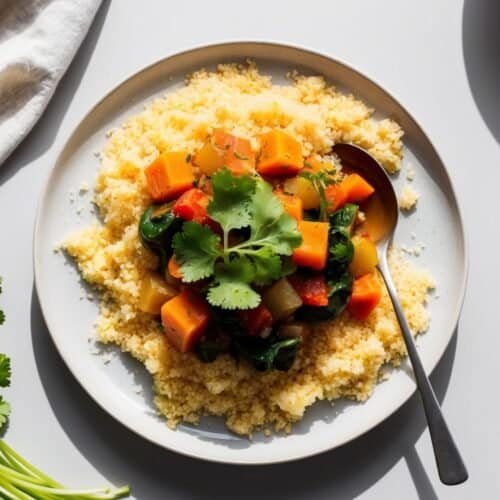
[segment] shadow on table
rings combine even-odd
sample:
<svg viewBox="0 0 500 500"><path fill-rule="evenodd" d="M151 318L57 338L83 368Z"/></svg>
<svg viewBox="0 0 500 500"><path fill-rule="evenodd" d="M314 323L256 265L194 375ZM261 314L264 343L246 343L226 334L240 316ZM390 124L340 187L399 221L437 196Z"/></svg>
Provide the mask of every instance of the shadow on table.
<svg viewBox="0 0 500 500"><path fill-rule="evenodd" d="M462 18L462 40L464 60L469 84L476 104L486 124L498 143L500 143L500 114L499 110L500 94L500 30L499 26L500 14L500 2L496 0L465 0Z"/></svg>
<svg viewBox="0 0 500 500"><path fill-rule="evenodd" d="M39 120L21 143L1 167L0 176L0 185L12 177L19 170L25 166L30 164L43 154L53 143L69 107L80 84L93 52L103 26L111 1L104 0L97 12L86 37L79 48L74 58L60 82L53 96Z"/></svg>
<svg viewBox="0 0 500 500"><path fill-rule="evenodd" d="M310 458L290 463L264 466L232 466L199 461L170 452L148 442L122 426L95 404L70 373L56 350L45 325L36 293L33 288L31 308L31 334L35 360L42 384L55 415L68 437L91 464L112 482L118 485L132 481L134 495L141 499L163 498L163 481L167 482L173 498L228 498L238 492L238 499L263 498L321 497L352 498L358 496L385 475L401 458L405 459L419 498L427 500L438 499L414 446L426 427L418 395L414 395L402 408L373 430L341 448ZM439 400L443 400L450 378L456 349L457 337L456 331L451 342L431 378Z"/></svg>

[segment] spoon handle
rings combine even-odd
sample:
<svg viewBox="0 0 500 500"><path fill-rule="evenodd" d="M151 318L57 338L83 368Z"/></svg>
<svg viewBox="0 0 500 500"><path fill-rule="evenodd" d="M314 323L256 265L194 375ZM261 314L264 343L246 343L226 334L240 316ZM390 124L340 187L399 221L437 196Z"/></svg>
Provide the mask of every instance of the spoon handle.
<svg viewBox="0 0 500 500"><path fill-rule="evenodd" d="M416 347L412 334L401 305L388 267L386 255L383 255L378 267L383 277L397 317L401 328L408 353L413 369L416 381L423 403L440 479L444 484L453 485L462 483L468 479L468 472L446 423L429 379L426 374Z"/></svg>

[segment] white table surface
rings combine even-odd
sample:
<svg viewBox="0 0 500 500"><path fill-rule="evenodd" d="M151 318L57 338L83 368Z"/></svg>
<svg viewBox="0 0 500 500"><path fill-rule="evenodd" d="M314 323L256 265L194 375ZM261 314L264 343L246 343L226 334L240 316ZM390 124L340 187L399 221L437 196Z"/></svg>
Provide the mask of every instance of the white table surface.
<svg viewBox="0 0 500 500"><path fill-rule="evenodd" d="M74 486L97 486L103 483L130 484L137 499L192 498L411 499L492 499L500 497L499 451L500 447L500 407L497 390L500 338L498 328L500 268L499 261L498 186L500 182L500 3L493 0L438 1L362 0L253 1L245 3L227 0L168 2L157 0L118 0L112 3L105 1L88 36L39 124L0 170L0 273L6 281L0 301L9 318L0 332L0 350L10 353L13 363L13 383L7 394L14 410L5 438L22 454L65 483ZM370 433L343 448L307 460L276 466L245 468L198 462L161 449L133 435L96 406L72 377L54 348L42 318L33 285L32 232L38 194L61 146L87 109L101 96L127 76L151 62L185 48L218 41L247 39L274 40L303 45L341 58L373 77L401 100L428 132L451 172L464 215L471 257L468 289L458 331L432 378L450 425L469 468L470 478L466 484L451 488L439 484L430 443L418 398L414 396L400 411Z"/></svg>

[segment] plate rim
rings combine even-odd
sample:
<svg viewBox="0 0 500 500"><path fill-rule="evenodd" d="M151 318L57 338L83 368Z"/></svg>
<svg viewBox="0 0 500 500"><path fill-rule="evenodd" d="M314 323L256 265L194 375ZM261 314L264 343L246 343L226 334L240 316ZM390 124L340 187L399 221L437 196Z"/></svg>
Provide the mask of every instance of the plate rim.
<svg viewBox="0 0 500 500"><path fill-rule="evenodd" d="M37 203L33 233L33 257L34 281L36 293L45 324L56 349L70 372L91 399L101 408L126 428L147 441L160 447L182 455L211 462L242 465L264 465L289 462L307 458L341 447L371 431L399 410L413 395L418 390L414 380L410 380L410 387L402 392L400 400L383 416L377 416L363 430L354 432L332 446L329 442L321 446L316 446L313 450L279 458L256 460L214 457L207 453L200 453L201 450L191 451L156 441L146 433L130 424L117 412L105 406L80 378L67 360L57 339L53 334L41 291L40 262L38 243L43 209L50 194L50 187L66 148L83 122L106 100L136 77L170 60L208 49L214 49L236 45L262 45L299 51L311 56L321 57L343 67L369 82L380 90L401 107L431 147L434 154L443 167L442 172L449 186L449 192L455 205L457 225L460 230L459 236L462 241L463 269L457 303L453 315L452 328L448 339L425 371L429 376L439 363L456 333L464 302L469 272L469 245L460 203L453 180L438 150L419 122L395 94L390 92L373 77L339 58L307 46L272 40L241 40L235 39L191 46L156 60L133 72L106 91L91 107L78 118L58 149L54 161L43 182Z"/></svg>

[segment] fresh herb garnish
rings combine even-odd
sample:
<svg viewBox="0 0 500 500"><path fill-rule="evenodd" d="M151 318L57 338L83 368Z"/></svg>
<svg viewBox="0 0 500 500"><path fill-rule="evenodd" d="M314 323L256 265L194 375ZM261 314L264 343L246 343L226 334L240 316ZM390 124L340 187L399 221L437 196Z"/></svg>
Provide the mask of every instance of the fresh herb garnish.
<svg viewBox="0 0 500 500"><path fill-rule="evenodd" d="M39 470L24 459L2 440L0 440L0 497L13 500L29 500L48 499L55 500L72 498L82 500L100 500L107 499L112 500L129 496L130 488L126 486L116 489L106 488L83 490L72 490L68 489ZM4 388L10 386L11 370L10 358L4 354L0 354L0 387ZM0 396L0 429L4 426L11 413L11 405ZM2 292L0 277L0 295ZM1 318L5 317L1 309Z"/></svg>
<svg viewBox="0 0 500 500"><path fill-rule="evenodd" d="M11 369L10 362L10 358L4 354L0 354L0 387L4 388L10 386Z"/></svg>
<svg viewBox="0 0 500 500"><path fill-rule="evenodd" d="M221 226L222 238L207 227L188 222L184 223L182 231L174 236L172 244L176 258L180 265L184 281L190 282L205 278L212 277L207 299L212 306L219 306L225 309L250 309L258 306L262 298L251 286L268 284L282 276L282 257L291 255L294 248L300 245L301 237L294 219L285 213L279 200L274 196L270 185L263 180L248 176L235 176L227 168L212 176L213 198L207 208L210 218ZM235 244L230 243L231 231L249 227L249 234L247 238Z"/></svg>
<svg viewBox="0 0 500 500"><path fill-rule="evenodd" d="M325 222L328 218L328 209L330 204L326 197L325 191L326 187L336 182L334 176L336 172L335 169L327 169L318 171L314 171L309 168L301 171L298 175L310 181L317 193L318 193L320 206L319 215L319 219ZM305 167L309 166L306 162Z"/></svg>

